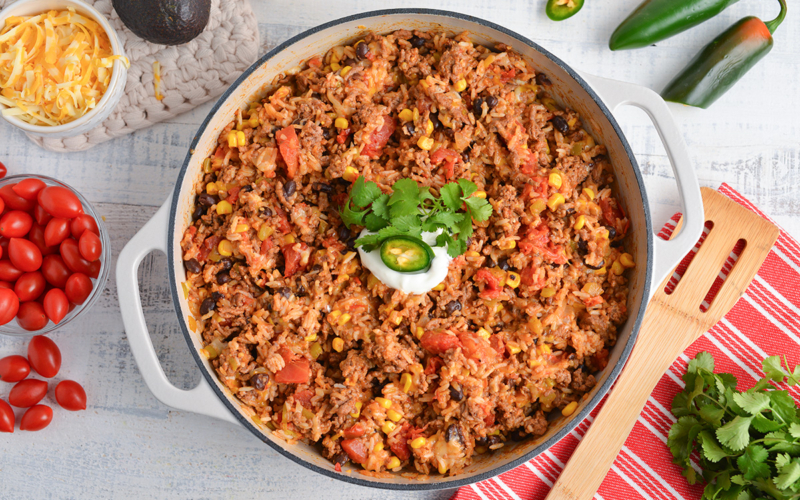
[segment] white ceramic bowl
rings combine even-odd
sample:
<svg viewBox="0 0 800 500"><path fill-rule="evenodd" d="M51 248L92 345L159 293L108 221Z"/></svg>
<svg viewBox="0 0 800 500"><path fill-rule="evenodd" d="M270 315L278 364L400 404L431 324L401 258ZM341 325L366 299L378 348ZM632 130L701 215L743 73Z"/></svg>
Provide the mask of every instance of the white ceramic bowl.
<svg viewBox="0 0 800 500"><path fill-rule="evenodd" d="M113 63L111 79L107 90L95 107L83 116L66 124L55 126L47 126L33 125L13 116L3 117L7 122L30 134L51 138L62 138L83 134L98 126L110 115L123 95L127 78L127 70L125 66L119 59ZM91 18L97 22L108 35L114 55L125 55L119 36L106 18L91 6L78 0L19 0L0 11L0 26L4 25L5 19L11 16L27 16L36 15L49 10L62 10L72 7L77 13ZM0 104L0 109L6 109L4 105Z"/></svg>

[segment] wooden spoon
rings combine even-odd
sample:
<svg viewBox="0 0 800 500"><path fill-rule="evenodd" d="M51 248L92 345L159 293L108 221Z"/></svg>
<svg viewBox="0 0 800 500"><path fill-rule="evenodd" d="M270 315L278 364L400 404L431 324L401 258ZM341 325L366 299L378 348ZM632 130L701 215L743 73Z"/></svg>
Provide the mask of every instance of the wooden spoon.
<svg viewBox="0 0 800 500"><path fill-rule="evenodd" d="M663 291L669 277L659 287L649 302L635 347L606 402L583 438L548 495L547 500L588 500L594 496L634 425L654 387L679 354L723 317L742 296L771 249L779 234L779 229L766 220L712 189L702 188L706 221L712 221L714 225L673 292L668 295ZM702 312L699 307L739 239L746 241L744 249L707 310Z"/></svg>

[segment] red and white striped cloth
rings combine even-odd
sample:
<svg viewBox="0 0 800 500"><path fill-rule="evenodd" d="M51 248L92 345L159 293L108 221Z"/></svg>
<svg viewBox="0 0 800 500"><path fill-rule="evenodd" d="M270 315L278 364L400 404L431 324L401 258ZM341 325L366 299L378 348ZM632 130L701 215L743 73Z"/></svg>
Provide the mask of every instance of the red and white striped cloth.
<svg viewBox="0 0 800 500"><path fill-rule="evenodd" d="M595 496L596 500L628 500L637 499L692 500L701 498L703 485L689 486L681 475L681 468L672 464L672 457L666 443L669 429L676 420L670 411L672 398L685 387L680 377L685 372L688 362L699 351L711 352L717 361L715 370L731 373L738 378L740 391L752 387L762 375L761 360L770 355L786 355L791 366L800 362L800 244L782 231L775 245L743 297L717 325L691 345L673 364L660 380L610 471ZM491 479L459 489L451 500L538 500L544 498L596 414L599 408L561 441L534 459L515 469ZM750 210L769 220L767 216L727 185L723 183L719 191ZM675 227L679 216L675 216L658 235L666 239ZM800 402L800 386L785 387L796 400ZM727 264L732 265L735 259L734 254ZM687 269L686 258L681 269ZM677 282L673 275L672 286Z"/></svg>

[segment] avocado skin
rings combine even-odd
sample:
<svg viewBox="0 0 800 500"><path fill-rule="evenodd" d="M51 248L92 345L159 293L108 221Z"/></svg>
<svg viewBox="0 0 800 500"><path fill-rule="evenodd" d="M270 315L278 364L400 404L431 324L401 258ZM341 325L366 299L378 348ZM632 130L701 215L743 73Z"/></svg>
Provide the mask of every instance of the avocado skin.
<svg viewBox="0 0 800 500"><path fill-rule="evenodd" d="M156 44L173 45L178 45L186 43L198 36L205 28L209 20L211 0L112 0L113 6L125 26L142 39Z"/></svg>

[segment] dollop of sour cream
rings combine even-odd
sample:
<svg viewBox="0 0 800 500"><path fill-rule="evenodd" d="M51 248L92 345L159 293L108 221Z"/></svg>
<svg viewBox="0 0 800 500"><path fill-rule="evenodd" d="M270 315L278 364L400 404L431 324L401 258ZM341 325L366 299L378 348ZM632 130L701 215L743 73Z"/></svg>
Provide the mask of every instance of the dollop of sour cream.
<svg viewBox="0 0 800 500"><path fill-rule="evenodd" d="M379 247L370 252L366 252L361 246L358 249L362 264L377 278L388 287L410 294L421 294L426 293L442 282L447 276L449 265L453 259L448 255L446 247L436 247L436 238L441 231L435 233L427 232L422 234L422 239L432 247L434 254L430 267L427 271L412 273L401 273L388 268L381 259ZM365 229L360 233L360 237L373 234Z"/></svg>

